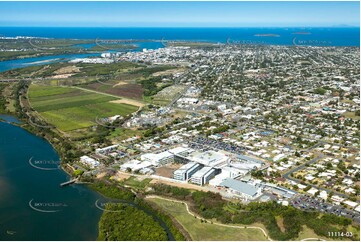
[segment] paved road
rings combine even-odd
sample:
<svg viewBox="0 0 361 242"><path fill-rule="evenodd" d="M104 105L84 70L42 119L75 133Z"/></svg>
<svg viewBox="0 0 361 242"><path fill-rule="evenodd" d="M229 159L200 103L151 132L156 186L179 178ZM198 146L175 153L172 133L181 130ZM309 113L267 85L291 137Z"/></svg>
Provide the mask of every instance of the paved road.
<svg viewBox="0 0 361 242"><path fill-rule="evenodd" d="M306 165L307 164L311 164L316 162L324 157L324 155L319 155L321 156L316 157L305 163L295 168L290 170L281 176L284 177L286 179L291 180L295 182L300 183L301 179L300 181L299 179L289 176L293 173L303 169ZM332 192L336 195L346 198L350 197L349 196L345 194L334 191L330 189L320 187L313 184L307 183L309 185L317 189L325 191L329 193Z"/></svg>

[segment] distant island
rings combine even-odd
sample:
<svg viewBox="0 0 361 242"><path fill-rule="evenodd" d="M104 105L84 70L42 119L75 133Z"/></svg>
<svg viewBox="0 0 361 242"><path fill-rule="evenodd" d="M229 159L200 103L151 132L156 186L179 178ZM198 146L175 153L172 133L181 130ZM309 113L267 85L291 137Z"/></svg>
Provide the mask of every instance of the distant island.
<svg viewBox="0 0 361 242"><path fill-rule="evenodd" d="M262 37L280 37L280 35L276 34L256 34L253 36Z"/></svg>

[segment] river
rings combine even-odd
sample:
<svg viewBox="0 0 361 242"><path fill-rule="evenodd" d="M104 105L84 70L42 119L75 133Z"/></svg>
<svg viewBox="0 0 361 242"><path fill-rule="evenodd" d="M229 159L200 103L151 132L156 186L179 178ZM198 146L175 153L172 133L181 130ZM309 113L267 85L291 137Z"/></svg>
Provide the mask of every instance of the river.
<svg viewBox="0 0 361 242"><path fill-rule="evenodd" d="M124 50L105 50L98 53L69 54L44 56L25 58L21 58L12 60L0 61L0 72L3 72L14 69L27 67L31 66L51 64L61 62L66 62L75 59L79 58L96 57L100 57L100 54L104 52L120 52ZM141 51L145 48L146 49L157 49L165 46L160 42L136 42L132 44L138 46L134 49L127 49L123 51L137 52ZM90 49L92 47L96 44L81 44L77 46L81 46L86 49Z"/></svg>
<svg viewBox="0 0 361 242"><path fill-rule="evenodd" d="M35 168L29 164L29 159L33 157L32 163L40 167L45 167L47 162L55 168L54 163L60 159L57 153L47 141L36 136L17 126L0 121L0 240L95 240L98 233L98 222L102 212L95 207L95 202L101 196L80 184L61 188L59 184L69 179L68 175L60 169L44 170Z"/></svg>
<svg viewBox="0 0 361 242"><path fill-rule="evenodd" d="M13 117L6 115L0 115L0 136L0 240L96 240L98 233L98 224L102 211L95 205L98 200L106 201L107 199L83 185L76 184L64 187L58 185L63 182L69 180L69 176L57 166L59 157L51 145L45 140L32 134L18 126L11 124L20 122ZM133 203L127 203L144 211L155 219L163 228L167 232L169 240L175 240L164 222L153 213Z"/></svg>
<svg viewBox="0 0 361 242"><path fill-rule="evenodd" d="M100 56L100 54L98 53L95 53L91 54L67 54L61 55L45 56L26 58L17 59L4 61L0 61L0 72L2 72L18 68L22 68L31 66L40 65L50 64L60 62L65 62L74 59L79 58L83 58L96 56Z"/></svg>

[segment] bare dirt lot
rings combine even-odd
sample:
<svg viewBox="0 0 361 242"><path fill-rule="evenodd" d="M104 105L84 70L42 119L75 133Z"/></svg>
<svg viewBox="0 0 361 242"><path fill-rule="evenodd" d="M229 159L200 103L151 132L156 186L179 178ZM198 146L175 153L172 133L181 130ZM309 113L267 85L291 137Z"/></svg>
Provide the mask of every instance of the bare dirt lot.
<svg viewBox="0 0 361 242"><path fill-rule="evenodd" d="M173 176L173 172L178 169L181 165L179 164L172 164L162 167L160 167L155 169L156 173L156 175L162 176L165 177L172 178Z"/></svg>
<svg viewBox="0 0 361 242"><path fill-rule="evenodd" d="M54 72L55 75L51 77L54 78L68 78L74 75L75 74L80 72L80 68L75 66L65 66L67 67L63 67L55 71Z"/></svg>
<svg viewBox="0 0 361 242"><path fill-rule="evenodd" d="M183 188L196 190L203 191L207 192L208 190L205 188L197 185L191 184L186 183L186 184L175 182L168 181L162 180L153 179L150 183L153 184L160 183L172 186L180 187Z"/></svg>
<svg viewBox="0 0 361 242"><path fill-rule="evenodd" d="M128 84L127 82L123 81L119 81L118 83L114 85L114 87L119 86L125 85Z"/></svg>
<svg viewBox="0 0 361 242"><path fill-rule="evenodd" d="M130 175L123 173L118 172L114 177L114 179L118 181L122 181L127 179L132 175Z"/></svg>
<svg viewBox="0 0 361 242"><path fill-rule="evenodd" d="M178 73L184 73L185 69L181 68L177 68L179 69L171 69L169 70L156 72L151 75L155 76L162 76Z"/></svg>
<svg viewBox="0 0 361 242"><path fill-rule="evenodd" d="M143 107L145 104L135 100L123 98L122 99L111 101L109 102L114 103L118 103L118 104L120 103L132 105L140 107Z"/></svg>

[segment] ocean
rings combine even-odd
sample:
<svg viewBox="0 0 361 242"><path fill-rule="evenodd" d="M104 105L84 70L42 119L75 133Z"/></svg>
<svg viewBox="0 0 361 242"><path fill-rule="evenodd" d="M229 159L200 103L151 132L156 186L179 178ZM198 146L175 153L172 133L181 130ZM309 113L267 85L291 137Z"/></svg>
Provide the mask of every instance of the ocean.
<svg viewBox="0 0 361 242"><path fill-rule="evenodd" d="M341 28L337 27L301 28L214 28L133 28L77 27L0 27L0 37L7 37L26 36L52 38L92 39L132 39L155 40L173 40L200 41L220 43L225 43L230 42L244 44L284 45L299 45L322 46L360 46L360 27L347 27Z"/></svg>

